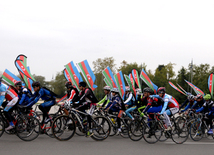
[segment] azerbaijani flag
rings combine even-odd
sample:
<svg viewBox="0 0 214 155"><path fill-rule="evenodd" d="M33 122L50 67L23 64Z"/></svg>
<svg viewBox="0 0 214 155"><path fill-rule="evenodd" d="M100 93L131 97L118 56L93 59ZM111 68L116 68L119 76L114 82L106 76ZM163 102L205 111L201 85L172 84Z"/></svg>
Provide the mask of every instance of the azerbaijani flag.
<svg viewBox="0 0 214 155"><path fill-rule="evenodd" d="M109 66L103 70L102 73L105 78L111 86L109 87L113 88L117 88L116 82L113 74Z"/></svg>
<svg viewBox="0 0 214 155"><path fill-rule="evenodd" d="M119 72L118 73L114 75L116 82L118 90L119 88L119 92L120 94L122 98L125 93L125 84L123 76L121 71Z"/></svg>
<svg viewBox="0 0 214 155"><path fill-rule="evenodd" d="M158 86L153 83L150 79L146 73L144 69L142 69L140 76L141 79L153 90L156 95L158 88Z"/></svg>
<svg viewBox="0 0 214 155"><path fill-rule="evenodd" d="M139 77L138 71L134 69L132 71L132 75L139 89L140 88L142 91Z"/></svg>
<svg viewBox="0 0 214 155"><path fill-rule="evenodd" d="M65 72L68 79L67 79L68 81L70 77L71 82L75 85L78 90L79 90L79 82L82 82L83 80L78 70L77 69L77 68L74 64L72 60L71 62L64 66L66 67L64 74L65 74Z"/></svg>
<svg viewBox="0 0 214 155"><path fill-rule="evenodd" d="M85 60L77 64L77 65L79 68L81 72L89 87L93 90L95 90L96 87L97 89L97 87L94 83L96 79L95 75L94 74L89 65L87 60Z"/></svg>
<svg viewBox="0 0 214 155"><path fill-rule="evenodd" d="M177 84L182 91L187 94L187 92L178 84Z"/></svg>
<svg viewBox="0 0 214 155"><path fill-rule="evenodd" d="M27 66L27 57L24 55L19 55L15 61L15 65L17 68L19 72L21 72L26 76L34 81L35 81L34 77L32 75L29 70Z"/></svg>
<svg viewBox="0 0 214 155"><path fill-rule="evenodd" d="M191 83L189 81L185 80L193 89L196 93L196 94L200 94L204 96L206 94L204 92L197 87Z"/></svg>
<svg viewBox="0 0 214 155"><path fill-rule="evenodd" d="M71 77L70 74L69 74L67 69L65 68L63 71L65 77L67 81L70 81L72 83Z"/></svg>
<svg viewBox="0 0 214 155"><path fill-rule="evenodd" d="M19 72L27 87L29 89L32 91L33 91L33 87L32 86L33 80L24 75L23 73L19 71ZM28 67L29 72L30 70L30 68Z"/></svg>
<svg viewBox="0 0 214 155"><path fill-rule="evenodd" d="M214 73L211 73L208 78L208 88L213 99L213 93L214 89L213 91L214 81L214 76L213 78Z"/></svg>
<svg viewBox="0 0 214 155"><path fill-rule="evenodd" d="M135 82L131 73L129 75L129 79L130 79L133 86L135 89Z"/></svg>
<svg viewBox="0 0 214 155"><path fill-rule="evenodd" d="M113 87L112 86L106 78L104 78L104 81L108 87L109 85L112 90Z"/></svg>
<svg viewBox="0 0 214 155"><path fill-rule="evenodd" d="M124 74L124 76L126 80L126 81L128 84L130 88L130 89L135 96L136 96L136 91L129 77L130 76L128 76Z"/></svg>
<svg viewBox="0 0 214 155"><path fill-rule="evenodd" d="M182 94L186 96L188 96L178 88L171 82L169 80L169 84L176 90Z"/></svg>
<svg viewBox="0 0 214 155"><path fill-rule="evenodd" d="M8 70L6 69L3 73L2 77L3 81L9 85L10 85L14 86L15 82L20 81L22 80Z"/></svg>

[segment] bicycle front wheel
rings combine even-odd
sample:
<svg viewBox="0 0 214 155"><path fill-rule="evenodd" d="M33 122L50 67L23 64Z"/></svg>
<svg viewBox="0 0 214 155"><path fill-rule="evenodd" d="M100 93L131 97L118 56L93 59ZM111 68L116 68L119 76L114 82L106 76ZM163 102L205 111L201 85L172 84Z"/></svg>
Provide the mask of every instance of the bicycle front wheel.
<svg viewBox="0 0 214 155"><path fill-rule="evenodd" d="M57 140L64 141L71 139L74 135L76 130L76 126L74 121L73 118L70 117L66 115L63 115L59 116L53 121L52 126L52 132L54 136Z"/></svg>
<svg viewBox="0 0 214 155"><path fill-rule="evenodd" d="M128 135L130 139L134 141L138 141L142 139L143 138L143 134L144 126L142 122L140 121L142 120L136 119L130 122L132 123L129 124L129 128Z"/></svg>
<svg viewBox="0 0 214 155"><path fill-rule="evenodd" d="M39 120L32 116L27 116L23 118L18 117L20 118L17 119L16 128L17 136L21 139L25 141L31 141L35 139L39 136L40 130L40 125Z"/></svg>
<svg viewBox="0 0 214 155"><path fill-rule="evenodd" d="M101 141L106 139L109 135L111 131L111 127L110 123L107 118L106 118L102 116L96 116L98 117L94 117L92 120L92 128L93 136L92 134L91 138L97 141Z"/></svg>
<svg viewBox="0 0 214 155"><path fill-rule="evenodd" d="M189 135L189 132L188 127L186 123L186 120L184 118L180 117L180 118L176 120L173 124L175 125L173 125L172 134L172 139L175 143L180 144L184 143L187 139Z"/></svg>
<svg viewBox="0 0 214 155"><path fill-rule="evenodd" d="M0 138L2 136L5 130L4 122L3 121L1 117L0 120Z"/></svg>
<svg viewBox="0 0 214 155"><path fill-rule="evenodd" d="M201 123L202 125L201 121L196 121L192 123L190 129L190 136L192 140L197 141L201 140L203 137L202 127Z"/></svg>
<svg viewBox="0 0 214 155"><path fill-rule="evenodd" d="M149 120L151 121L148 121L144 127L143 133L143 137L146 142L152 144L156 143L161 137L162 136L162 132L163 132L161 128L160 128L158 123L154 120Z"/></svg>

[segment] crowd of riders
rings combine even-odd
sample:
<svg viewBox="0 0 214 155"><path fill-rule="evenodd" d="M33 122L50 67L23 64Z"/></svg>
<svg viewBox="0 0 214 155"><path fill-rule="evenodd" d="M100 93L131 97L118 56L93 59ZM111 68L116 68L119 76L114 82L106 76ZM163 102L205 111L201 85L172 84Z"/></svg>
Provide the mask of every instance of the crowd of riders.
<svg viewBox="0 0 214 155"><path fill-rule="evenodd" d="M166 131L172 130L172 126L169 116L184 112L191 111L198 113L203 113L206 119L207 125L210 125L210 129L208 132L209 134L213 134L212 126L212 122L214 110L214 105L210 94L206 94L205 96L199 95L195 96L189 93L186 100L183 102L179 108L179 104L174 97L166 93L165 87L159 87L156 95L151 88L147 87L142 90L136 88L136 96L131 92L129 87L127 86L125 90L124 97L120 95L118 88L111 89L108 85L103 88L105 96L101 101L98 101L92 90L89 88L85 82L80 82L78 86L80 91L70 82L66 82L65 86L67 89L67 96L62 106L64 107L65 114L68 114L69 107L72 107L80 111L88 113L87 118L83 118L89 123L89 130L87 134L90 137L92 133L91 128L91 117L95 109L98 108L106 112L111 113L117 113L118 132L121 132L121 116L128 117L132 120L136 119L132 115L133 111L139 113L141 117L155 113L157 113L162 116L167 126ZM56 104L56 94L50 90L44 87L42 87L39 81L33 82L32 86L34 90L33 95L30 90L24 87L21 81L15 82L14 87L2 83L2 79L0 79L0 104L3 108L3 112L9 123L9 126L4 130L10 130L15 127L14 120L13 116L11 114L14 109L18 107L30 108L36 103L40 100L44 101L39 107L43 114L43 119L41 123L42 125L49 121L48 113L52 106ZM149 119L153 119L150 116Z"/></svg>

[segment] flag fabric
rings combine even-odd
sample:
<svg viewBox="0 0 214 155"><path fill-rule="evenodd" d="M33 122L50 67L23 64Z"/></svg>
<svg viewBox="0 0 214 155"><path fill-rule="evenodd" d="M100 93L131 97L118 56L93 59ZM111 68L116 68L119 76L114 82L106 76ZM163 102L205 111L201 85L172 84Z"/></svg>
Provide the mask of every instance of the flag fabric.
<svg viewBox="0 0 214 155"><path fill-rule="evenodd" d="M156 95L158 88L158 86L153 83L150 79L146 73L144 69L142 69L140 76L140 77L148 86L149 87L153 90Z"/></svg>
<svg viewBox="0 0 214 155"><path fill-rule="evenodd" d="M33 80L24 75L23 73L19 71L20 74L22 78L23 79L26 86L26 87L32 91L33 91L33 87L32 86ZM30 68L28 67L29 72L30 70Z"/></svg>
<svg viewBox="0 0 214 155"><path fill-rule="evenodd" d="M176 90L182 94L186 96L188 96L178 88L171 82L169 81L170 86L171 86Z"/></svg>
<svg viewBox="0 0 214 155"><path fill-rule="evenodd" d="M106 78L104 78L104 81L108 87L109 85L112 90L113 87Z"/></svg>
<svg viewBox="0 0 214 155"><path fill-rule="evenodd" d="M57 101L57 103L61 102L66 99L67 95L66 93L66 95L62 97L62 98Z"/></svg>
<svg viewBox="0 0 214 155"><path fill-rule="evenodd" d="M74 84L79 91L79 87L78 87L80 82L84 81L83 80L78 70L77 69L77 68L74 64L72 60L71 62L66 65L65 66L66 70L65 68L64 72L65 70L64 75L65 75L67 80L70 81L71 79L72 84Z"/></svg>
<svg viewBox="0 0 214 155"><path fill-rule="evenodd" d="M103 70L102 73L105 78L111 86L111 88L117 88L116 82L113 74L109 66Z"/></svg>
<svg viewBox="0 0 214 155"><path fill-rule="evenodd" d="M139 77L138 71L134 69L132 71L133 80L134 79L139 89L140 88L142 91Z"/></svg>
<svg viewBox="0 0 214 155"><path fill-rule="evenodd" d="M185 80L190 86L190 87L194 88L193 89L196 93L197 94L205 95L205 93L197 87L191 83L189 81Z"/></svg>
<svg viewBox="0 0 214 155"><path fill-rule="evenodd" d="M125 84L123 76L121 71L119 72L118 73L114 75L116 82L118 90L119 88L119 92L120 94L122 98L125 93Z"/></svg>
<svg viewBox="0 0 214 155"><path fill-rule="evenodd" d="M15 82L20 81L22 80L8 70L7 69L3 72L2 77L3 81L9 85L10 85L14 86Z"/></svg>
<svg viewBox="0 0 214 155"><path fill-rule="evenodd" d="M213 91L214 81L214 76L213 78L214 73L211 73L208 78L208 88L213 99L213 93L214 89Z"/></svg>
<svg viewBox="0 0 214 155"><path fill-rule="evenodd" d="M130 79L133 86L135 89L135 82L133 77L131 73L129 75L129 79Z"/></svg>
<svg viewBox="0 0 214 155"><path fill-rule="evenodd" d="M187 95L187 92L178 84L177 84L182 91Z"/></svg>
<svg viewBox="0 0 214 155"><path fill-rule="evenodd" d="M65 68L63 71L65 77L67 81L70 81L73 85L71 78L70 74L69 74L67 69Z"/></svg>
<svg viewBox="0 0 214 155"><path fill-rule="evenodd" d="M36 80L34 78L28 69L27 64L27 57L24 55L19 55L15 61L15 66L17 67L18 71L22 73L26 76L34 81Z"/></svg>
<svg viewBox="0 0 214 155"><path fill-rule="evenodd" d="M93 90L95 90L96 87L97 89L97 87L94 83L96 79L95 75L94 74L89 65L87 60L85 60L77 64L77 65L79 68L81 72L89 87Z"/></svg>
<svg viewBox="0 0 214 155"><path fill-rule="evenodd" d="M135 88L132 83L129 77L129 76L124 74L125 79L129 86L132 93L136 96L136 92Z"/></svg>

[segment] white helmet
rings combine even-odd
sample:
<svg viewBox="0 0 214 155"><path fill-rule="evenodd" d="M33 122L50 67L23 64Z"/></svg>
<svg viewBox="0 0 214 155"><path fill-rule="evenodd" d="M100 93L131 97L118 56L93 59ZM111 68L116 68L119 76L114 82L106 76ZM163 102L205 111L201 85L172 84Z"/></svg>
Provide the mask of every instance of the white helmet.
<svg viewBox="0 0 214 155"><path fill-rule="evenodd" d="M110 86L106 86L102 89L110 91L111 90Z"/></svg>
<svg viewBox="0 0 214 155"><path fill-rule="evenodd" d="M130 87L128 86L126 86L125 89L125 91L130 91Z"/></svg>
<svg viewBox="0 0 214 155"><path fill-rule="evenodd" d="M115 92L119 93L119 92L118 88L112 88L111 92Z"/></svg>

